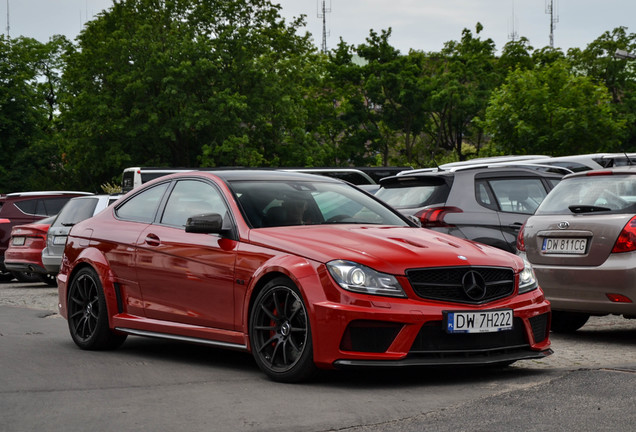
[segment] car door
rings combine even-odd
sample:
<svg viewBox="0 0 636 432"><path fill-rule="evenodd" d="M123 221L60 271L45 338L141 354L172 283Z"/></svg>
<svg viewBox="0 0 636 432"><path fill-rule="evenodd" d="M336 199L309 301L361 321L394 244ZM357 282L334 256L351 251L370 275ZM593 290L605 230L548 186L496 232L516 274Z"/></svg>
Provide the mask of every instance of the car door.
<svg viewBox="0 0 636 432"><path fill-rule="evenodd" d="M533 214L536 209L548 193L548 185L538 176L536 177L518 177L496 178L488 179L487 182L493 193L498 207L498 214L501 230L505 243L508 244L510 252L514 252L517 235L521 227L528 217Z"/></svg>
<svg viewBox="0 0 636 432"><path fill-rule="evenodd" d="M175 182L162 213L158 216L156 222L146 227L139 237L135 263L144 301L145 314L148 318L225 329L234 329L234 301L233 297L234 269L236 257L236 243L230 242L218 235L185 232L185 223L189 217L200 214L219 213L227 222L231 222L228 207L219 189L214 185L205 181L193 179L186 179Z"/></svg>

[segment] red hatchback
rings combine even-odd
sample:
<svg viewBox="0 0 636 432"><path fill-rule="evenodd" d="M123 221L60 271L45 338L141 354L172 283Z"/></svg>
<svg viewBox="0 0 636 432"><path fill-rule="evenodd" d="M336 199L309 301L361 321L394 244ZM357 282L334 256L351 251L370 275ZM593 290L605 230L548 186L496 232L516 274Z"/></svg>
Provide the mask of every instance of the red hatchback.
<svg viewBox="0 0 636 432"><path fill-rule="evenodd" d="M68 321L71 337L81 349L116 348L130 335L158 337L212 345L251 352L260 368L272 379L289 383L309 378L316 369L386 366L508 364L521 359L541 358L550 354L550 308L528 264L513 254L418 227L390 207L353 186L327 177L275 171L232 170L228 171L179 173L154 180L135 190L107 210L74 226L69 233L58 279L60 312Z"/></svg>
<svg viewBox="0 0 636 432"><path fill-rule="evenodd" d="M43 250L46 245L46 236L51 224L56 216L52 216L31 224L13 226L11 233L11 237L8 248L5 253L5 266L19 281L24 282L43 281L55 287L56 281L54 276L48 275L43 265L41 255Z"/></svg>

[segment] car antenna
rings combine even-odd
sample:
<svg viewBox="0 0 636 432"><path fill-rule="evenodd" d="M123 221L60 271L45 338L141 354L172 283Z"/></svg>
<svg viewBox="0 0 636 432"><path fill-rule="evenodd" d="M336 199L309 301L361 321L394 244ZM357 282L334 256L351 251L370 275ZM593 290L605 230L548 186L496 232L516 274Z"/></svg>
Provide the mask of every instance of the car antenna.
<svg viewBox="0 0 636 432"><path fill-rule="evenodd" d="M631 166L632 165L634 165L634 163L629 156L626 151L622 152L624 153L627 161L627 164Z"/></svg>
<svg viewBox="0 0 636 432"><path fill-rule="evenodd" d="M441 169L435 158L435 156L434 151L431 151L431 157L436 169L438 169L438 171L443 171L443 169Z"/></svg>

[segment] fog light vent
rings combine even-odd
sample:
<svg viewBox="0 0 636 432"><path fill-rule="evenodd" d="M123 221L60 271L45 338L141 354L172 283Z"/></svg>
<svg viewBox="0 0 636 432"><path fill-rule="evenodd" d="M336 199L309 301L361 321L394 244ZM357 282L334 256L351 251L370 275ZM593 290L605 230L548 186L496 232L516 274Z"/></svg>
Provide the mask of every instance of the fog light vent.
<svg viewBox="0 0 636 432"><path fill-rule="evenodd" d="M351 322L348 326L341 341L340 349L344 351L351 351L375 353L382 353L386 351L402 328L402 324L396 323L359 320Z"/></svg>

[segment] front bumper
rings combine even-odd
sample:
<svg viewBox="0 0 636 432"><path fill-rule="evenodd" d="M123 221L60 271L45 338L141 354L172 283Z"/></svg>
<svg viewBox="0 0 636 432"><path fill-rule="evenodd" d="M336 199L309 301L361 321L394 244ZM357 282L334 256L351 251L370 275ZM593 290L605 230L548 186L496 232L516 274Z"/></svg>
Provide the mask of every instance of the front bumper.
<svg viewBox="0 0 636 432"><path fill-rule="evenodd" d="M314 337L314 360L319 367L325 368L357 366L383 367L461 365L482 365L513 362L518 360L542 358L552 354L549 337L550 319L550 306L539 289L533 292L494 302L485 307L427 302L415 303L411 300L375 301L359 302L355 305L324 303L316 305L314 311L316 322L312 326ZM509 308L514 310L514 330L489 333L447 333L443 324L444 311L455 310L480 310Z"/></svg>

